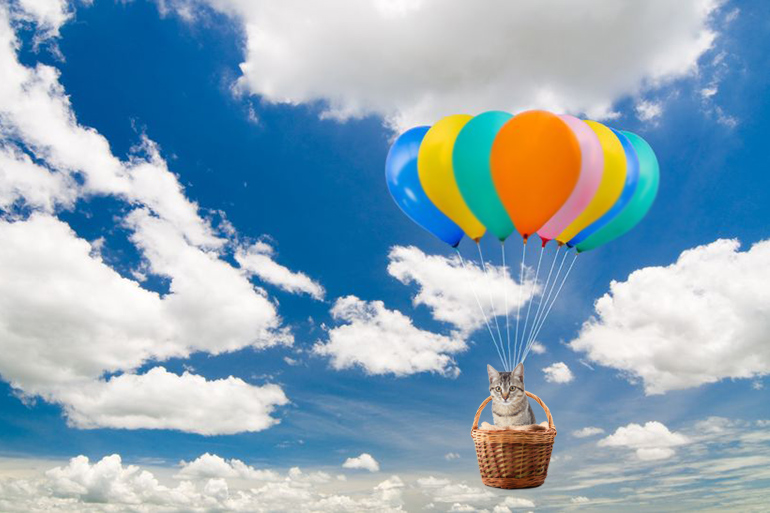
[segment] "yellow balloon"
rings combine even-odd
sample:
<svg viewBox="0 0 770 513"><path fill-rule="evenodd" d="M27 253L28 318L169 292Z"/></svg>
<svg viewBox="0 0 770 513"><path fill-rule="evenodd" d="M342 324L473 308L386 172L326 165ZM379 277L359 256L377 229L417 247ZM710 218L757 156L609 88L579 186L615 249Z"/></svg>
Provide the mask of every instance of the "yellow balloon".
<svg viewBox="0 0 770 513"><path fill-rule="evenodd" d="M601 182L592 200L579 216L556 237L557 242L564 243L570 241L577 234L602 216L616 203L624 188L626 177L626 158L622 144L616 135L609 128L598 122L589 120L585 121L598 137L603 150L604 160L604 165Z"/></svg>
<svg viewBox="0 0 770 513"><path fill-rule="evenodd" d="M467 115L452 115L442 119L430 128L424 137L419 149L417 163L419 180L427 196L436 207L459 226L472 239L477 242L484 234L486 230L484 226L472 213L463 199L455 180L452 158L455 141L460 131L473 116Z"/></svg>

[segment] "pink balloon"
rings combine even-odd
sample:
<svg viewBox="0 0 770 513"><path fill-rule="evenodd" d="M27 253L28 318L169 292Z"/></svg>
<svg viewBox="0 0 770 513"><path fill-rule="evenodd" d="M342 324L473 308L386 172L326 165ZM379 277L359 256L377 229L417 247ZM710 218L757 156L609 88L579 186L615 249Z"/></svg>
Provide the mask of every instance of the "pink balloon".
<svg viewBox="0 0 770 513"><path fill-rule="evenodd" d="M603 152L601 144L595 132L584 122L579 119L569 115L558 115L571 128L578 140L581 151L581 167L578 182L567 200L552 218L537 231L538 235L545 240L551 240L558 236L572 221L578 217L591 201L601 182L604 164Z"/></svg>

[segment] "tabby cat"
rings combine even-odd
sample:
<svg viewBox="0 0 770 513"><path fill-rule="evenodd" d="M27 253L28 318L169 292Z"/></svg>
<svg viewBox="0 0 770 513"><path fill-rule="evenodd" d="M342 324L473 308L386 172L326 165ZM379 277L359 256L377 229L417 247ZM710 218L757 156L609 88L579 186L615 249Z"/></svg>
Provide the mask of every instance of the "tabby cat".
<svg viewBox="0 0 770 513"><path fill-rule="evenodd" d="M529 403L524 387L524 369L521 362L512 372L498 372L492 366L488 364L489 388L493 401L492 411L495 427L503 427L529 425L536 424L535 415Z"/></svg>

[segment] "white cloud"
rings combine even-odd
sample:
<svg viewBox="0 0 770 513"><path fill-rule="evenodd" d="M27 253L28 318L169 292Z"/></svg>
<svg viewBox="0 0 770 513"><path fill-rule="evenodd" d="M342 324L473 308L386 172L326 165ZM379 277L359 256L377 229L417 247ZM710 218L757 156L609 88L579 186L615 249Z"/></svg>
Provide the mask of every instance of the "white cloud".
<svg viewBox="0 0 770 513"><path fill-rule="evenodd" d="M444 455L445 460L450 461L459 459L462 457L457 453L453 452L450 452Z"/></svg>
<svg viewBox="0 0 770 513"><path fill-rule="evenodd" d="M133 465L123 466L120 455L114 454L92 464L86 456L73 457L66 467L55 467L45 473L53 497L62 498L79 499L85 502L123 504L139 504L150 502L169 500L172 496L172 491L158 482L152 474Z"/></svg>
<svg viewBox="0 0 770 513"><path fill-rule="evenodd" d="M652 121L660 117L662 113L662 105L660 102L656 102L645 100L640 100L635 107L636 113L639 119L643 121Z"/></svg>
<svg viewBox="0 0 770 513"><path fill-rule="evenodd" d="M512 510L523 508L533 508L537 505L531 500L518 497L506 497L504 501L498 506L500 506L508 508Z"/></svg>
<svg viewBox="0 0 770 513"><path fill-rule="evenodd" d="M214 354L241 349L249 346L260 348L292 343L292 336L280 327L280 319L275 306L263 291L254 288L240 271L218 257L217 252L207 251L189 244L182 233L172 224L152 214L146 209L135 209L126 217L126 225L133 230L131 240L145 255L150 271L155 275L168 277L170 293L163 298L169 313L177 317L180 339L193 348Z"/></svg>
<svg viewBox="0 0 770 513"><path fill-rule="evenodd" d="M34 215L25 221L10 222L0 221L0 274L0 319L0 374L14 386L30 394L47 393L61 386L98 378L103 373L135 368L151 357L162 358L184 354L184 344L160 343L170 339L173 331L164 315L162 300L158 294L141 288L137 283L122 277L99 259L91 256L91 247L88 242L77 237L65 223L46 215Z"/></svg>
<svg viewBox="0 0 770 513"><path fill-rule="evenodd" d="M673 448L691 442L688 438L680 433L672 432L662 423L655 421L649 421L644 426L633 423L618 428L614 433L599 441L598 445L602 447L623 447L633 449L638 459L643 460L655 460L668 459L676 453Z"/></svg>
<svg viewBox="0 0 770 513"><path fill-rule="evenodd" d="M707 99L711 98L718 93L718 86L715 85L703 88L700 92L703 99Z"/></svg>
<svg viewBox="0 0 770 513"><path fill-rule="evenodd" d="M468 485L462 482L456 482L446 478L437 478L433 476L417 479L417 484L424 494L428 496L431 501L442 503L451 503L453 504L449 511L477 511L475 505L486 504L493 500L496 496L488 490Z"/></svg>
<svg viewBox="0 0 770 513"><path fill-rule="evenodd" d="M418 484L421 488L436 488L445 486L451 483L450 479L442 478L437 478L433 476L429 476L425 478L420 478L417 480Z"/></svg>
<svg viewBox="0 0 770 513"><path fill-rule="evenodd" d="M205 435L216 435L261 431L279 422L270 415L276 406L285 405L289 401L279 385L254 386L231 376L225 379L209 380L186 372L180 376L168 372L162 367L156 367L141 375L125 374L102 381L93 381L76 388L67 388L52 394L54 399L64 404L69 423L75 427L89 429L106 427L125 429L173 429Z"/></svg>
<svg viewBox="0 0 770 513"><path fill-rule="evenodd" d="M614 101L695 73L699 57L712 46L717 34L708 22L711 14L722 3L714 0L693 0L674 2L620 3L609 0L578 2L560 0L532 3L494 0L481 9L474 3L430 0L409 3L399 2L344 0L308 4L297 0L274 2L245 0L201 0L214 8L241 19L246 33L246 55L239 87L260 96L267 102L293 104L323 102L325 117L345 119L375 113L400 127L431 124L444 115L460 112L476 113L492 109L518 111L524 108L541 107L599 117L610 115ZM191 0L166 1L189 16Z"/></svg>
<svg viewBox="0 0 770 513"><path fill-rule="evenodd" d="M350 495L329 492L327 481L308 480L308 476L315 476L318 472L304 472L294 469L274 480L272 474L269 480L235 469L237 460L214 465L219 469L211 470L211 461L219 456L208 455L208 462L186 477L190 477L172 485L163 483L156 475L135 465L125 465L119 455L113 454L93 463L85 455L72 458L68 464L55 467L45 472L27 473L24 478L6 478L0 481L0 510L40 512L47 511L98 512L115 511L190 511L275 512L312 511L320 513L354 512L388 512L403 511L402 491L405 486L398 476L393 476L368 490L357 489ZM327 485L323 491L316 487L321 484ZM198 473L205 466L203 474Z"/></svg>
<svg viewBox="0 0 770 513"><path fill-rule="evenodd" d="M337 300L330 311L334 319L344 323L328 330L328 340L316 342L312 351L316 354L330 357L332 367L338 370L359 366L369 374L393 374L397 376L404 376L420 372L433 372L454 377L460 372L451 356L467 349L465 342L456 335L444 336L416 328L410 318L397 311L387 309L381 301L364 301L354 296L346 296Z"/></svg>
<svg viewBox="0 0 770 513"><path fill-rule="evenodd" d="M133 370L148 360L187 356L194 350L205 350L214 354L247 346L266 347L283 339L265 334L263 325L278 321L271 303L257 293L227 264L185 244L174 245L174 237L164 238L175 259L185 260L173 274L171 293L162 297L117 274L92 252L90 243L77 237L66 224L48 215L36 214L24 221L0 221L0 237L5 242L0 248L0 348L0 374L26 396L38 395L63 405L72 425L79 427L166 428L212 433L263 429L275 422L269 415L274 406L287 401L280 389L254 387L234 378L212 381L190 374L176 376L158 368L140 376L129 374L101 380L102 374ZM216 422L201 413L202 404L222 413ZM209 291L205 284L213 284L215 278L218 287ZM206 273L207 279L201 282L197 273ZM222 318L229 322L220 327Z"/></svg>
<svg viewBox="0 0 770 513"><path fill-rule="evenodd" d="M241 248L235 253L235 258L241 268L265 282L276 286L290 293L305 293L318 300L323 300L325 293L324 287L301 272L294 272L274 261L275 252L272 246L264 242L258 242L250 246Z"/></svg>
<svg viewBox="0 0 770 513"><path fill-rule="evenodd" d="M665 434L645 443L635 440L634 444L620 446L629 452L630 458L618 458L617 448L578 444L559 453L572 455L571 461L560 460L558 471L549 472L549 488L555 495L550 497L541 495L541 505L554 510L568 510L570 506L587 502L588 509L635 510L643 503L651 511L681 510L694 511L713 509L728 511L762 509L767 502L770 492L762 485L770 476L770 461L767 431L754 423L735 418L727 419L714 417L689 423L672 435L685 434L690 443L674 445L682 440L671 440ZM635 456L635 448L640 446L656 448L649 453L664 456L675 449L676 455L664 460L644 460ZM624 444L637 437L625 435ZM573 501L580 496L587 499Z"/></svg>
<svg viewBox="0 0 770 513"><path fill-rule="evenodd" d="M57 206L72 207L78 195L78 185L68 173L52 173L47 169L33 162L29 155L11 145L3 146L0 142L0 209L8 211L12 209L17 202L22 202L32 208L48 212L53 212Z"/></svg>
<svg viewBox="0 0 770 513"><path fill-rule="evenodd" d="M263 429L276 422L269 414L287 400L278 386L255 387L235 378L211 381L188 373L178 377L158 367L138 376L133 372L142 365L200 351L212 354L293 343L292 337L265 291L252 285L246 272L224 260L227 248L237 246L237 232L224 221L218 230L187 196L176 175L170 171L156 144L144 136L125 161L112 154L108 141L97 131L79 124L54 67L42 64L24 66L16 55L19 44L14 29L20 19L35 19L42 38L53 36L69 16L68 3L27 1L11 9L0 5L0 159L0 231L3 243L0 247L0 374L24 398L39 396L63 406L71 424L78 427L169 428L209 434ZM139 278L149 274L165 278L169 291L161 295L118 273L101 259L104 238L90 244L54 215L94 196L108 196L124 203L126 216L119 220L143 260L140 268L125 273ZM200 404L222 413L209 429L201 424ZM178 401L170 405L163 395L150 393L151 386L161 386ZM222 398L221 394L246 401L240 405ZM126 402L132 395L142 399L141 405Z"/></svg>
<svg viewBox="0 0 770 513"><path fill-rule="evenodd" d="M472 486L462 483L449 482L441 486L433 487L422 487L430 494L433 501L447 503L485 503L495 498L494 494L486 489Z"/></svg>
<svg viewBox="0 0 770 513"><path fill-rule="evenodd" d="M454 503L447 512L452 513L475 513L479 511L477 508L471 505L467 504Z"/></svg>
<svg viewBox="0 0 770 513"><path fill-rule="evenodd" d="M597 435L602 434L606 431L604 429L597 427L589 426L572 432L572 435L577 438L584 438Z"/></svg>
<svg viewBox="0 0 770 513"><path fill-rule="evenodd" d="M215 454L205 453L194 460L190 462L180 461L181 470L173 477L181 479L238 478L259 481L277 481L282 479L279 473L274 470L264 469L257 469L244 463L243 461L236 459L227 460Z"/></svg>
<svg viewBox="0 0 770 513"><path fill-rule="evenodd" d="M307 472L303 471L298 467L291 467L288 473L289 477L295 481L318 484L327 483L332 480L332 476L325 472L320 471L312 472Z"/></svg>
<svg viewBox="0 0 770 513"><path fill-rule="evenodd" d="M380 469L379 463L368 453L363 453L357 457L346 458L346 461L342 465L343 468L368 470L370 472L378 472Z"/></svg>
<svg viewBox="0 0 770 513"><path fill-rule="evenodd" d="M766 335L770 330L770 289L764 285L770 281L770 241L757 242L749 251L740 252L737 240L719 240L713 243L684 251L675 263L665 267L649 267L634 271L625 282L612 282L609 292L595 303L596 317L585 323L576 339L569 344L572 349L585 352L591 361L621 370L632 380L642 379L646 394L659 394L715 382L727 378L755 378L770 373L770 349Z"/></svg>
<svg viewBox="0 0 770 513"><path fill-rule="evenodd" d="M518 298L521 294L522 304L526 303L532 291L531 283L525 281L523 289L511 278L510 267L508 276L504 275L502 267L487 264L488 277L480 266L470 261L465 261L465 269L458 257L447 257L436 255L427 255L415 247L396 246L390 249L388 273L406 285L413 283L420 289L413 299L413 305L427 305L435 319L452 324L464 334L468 334L484 325L484 318L479 310L476 298L481 302L487 315L491 317L493 310L500 316L506 315L504 307L507 295L509 318L515 318ZM539 293L539 288L535 288L535 293Z"/></svg>
<svg viewBox="0 0 770 513"><path fill-rule="evenodd" d="M585 504L590 502L590 498L583 496L577 496L571 498L570 501L573 504Z"/></svg>
<svg viewBox="0 0 770 513"><path fill-rule="evenodd" d="M39 38L58 37L60 27L71 18L72 14L67 0L18 0L18 5L21 9L20 16L22 20L34 22L37 26Z"/></svg>
<svg viewBox="0 0 770 513"><path fill-rule="evenodd" d="M530 349L532 353L537 354L545 354L547 350L545 346L539 342L533 342Z"/></svg>
<svg viewBox="0 0 770 513"><path fill-rule="evenodd" d="M563 362L557 362L547 367L543 368L543 371L545 375L545 381L553 383L569 383L575 378L569 367Z"/></svg>

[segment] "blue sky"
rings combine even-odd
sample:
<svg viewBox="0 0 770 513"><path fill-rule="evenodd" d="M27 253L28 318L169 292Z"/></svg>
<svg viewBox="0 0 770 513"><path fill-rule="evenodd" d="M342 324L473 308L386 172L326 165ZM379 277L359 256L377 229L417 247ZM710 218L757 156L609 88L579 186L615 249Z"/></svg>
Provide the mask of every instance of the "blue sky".
<svg viewBox="0 0 770 513"><path fill-rule="evenodd" d="M339 511L344 497L349 510L507 511L503 509L667 510L760 509L770 498L767 384L770 301L767 291L770 158L764 148L770 120L769 7L761 2L698 2L620 9L631 19L619 21L602 1L595 4L596 41L578 29L562 32L560 16L535 12L544 33L560 34L553 49L528 50L526 34L497 41L517 51L483 48L490 65L520 66L518 74L467 75L455 68L477 66L477 54L439 48L458 20L432 5L374 2L378 15L351 6L341 20L293 2L274 8L239 2L15 2L2 6L4 74L26 69L30 75L0 90L2 281L0 399L0 509L24 511L62 502L72 508L192 508L168 497L182 479L191 479L190 503L199 509L274 510L273 486L320 511ZM538 106L594 118L645 137L661 163L661 191L646 220L621 240L581 256L539 340L546 350L526 360L526 385L548 403L559 429L550 476L542 489L512 492L482 489L469 432L474 411L486 395L486 363L497 363L492 344L477 319L447 322L438 298L462 307L469 304L468 290L446 285L460 275L450 249L406 219L388 195L382 171L389 144L399 130L465 109L474 114L490 108L514 111ZM497 4L484 14L458 6L478 22L526 15ZM149 469L162 484L141 494L129 464ZM403 366L411 345L427 347L434 359L428 366ZM585 52L585 71L560 58L571 37ZM422 16L432 17L422 40L406 30ZM499 266L498 243L483 239L484 255ZM566 364L570 376L548 379L545 367ZM509 262L520 255L521 241L506 242ZM256 469L273 470L285 478L254 478ZM466 238L459 248L472 261L476 250ZM67 460L83 455L91 460L85 468ZM238 474L236 459L255 472ZM444 73L463 85L446 87ZM342 468L348 458L365 468Z"/></svg>

